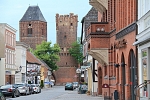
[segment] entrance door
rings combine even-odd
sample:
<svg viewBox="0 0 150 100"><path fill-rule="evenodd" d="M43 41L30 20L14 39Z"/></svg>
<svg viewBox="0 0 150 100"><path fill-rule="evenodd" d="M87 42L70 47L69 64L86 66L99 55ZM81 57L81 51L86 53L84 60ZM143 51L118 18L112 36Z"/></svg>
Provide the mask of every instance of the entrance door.
<svg viewBox="0 0 150 100"><path fill-rule="evenodd" d="M125 68L126 67L125 64L124 54L122 52L121 60L122 74L122 99L125 100L125 90L126 78L126 74L125 71L126 73Z"/></svg>
<svg viewBox="0 0 150 100"><path fill-rule="evenodd" d="M136 61L135 56L133 50L131 50L130 53L130 72L131 78L130 76L131 83L130 81L131 85L130 90L131 88L130 92L131 90L131 100L136 100L136 96L134 94L134 88L137 84L137 78L136 65Z"/></svg>

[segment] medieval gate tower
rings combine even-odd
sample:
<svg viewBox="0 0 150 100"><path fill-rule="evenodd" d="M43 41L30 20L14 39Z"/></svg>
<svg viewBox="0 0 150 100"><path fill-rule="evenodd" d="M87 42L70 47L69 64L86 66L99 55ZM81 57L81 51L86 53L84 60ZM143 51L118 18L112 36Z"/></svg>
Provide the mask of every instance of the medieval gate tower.
<svg viewBox="0 0 150 100"><path fill-rule="evenodd" d="M27 10L22 18L19 23L20 37L20 41L23 42L28 43L26 44L30 45L31 48L35 49L37 44L41 44L42 41L47 41L47 23L39 7L37 6L29 6Z"/></svg>
<svg viewBox="0 0 150 100"><path fill-rule="evenodd" d="M70 15L62 15L56 14L56 33L57 45L58 43L61 49L61 51L59 55L60 55L60 61L56 64L60 67L59 68L55 73L56 77L56 84L61 85L62 85L67 82L70 82L77 81L76 74L76 69L78 64L77 63L73 57L69 54L69 49L71 46L71 44L77 40L77 28L78 20L78 16L73 14L74 13L70 13Z"/></svg>

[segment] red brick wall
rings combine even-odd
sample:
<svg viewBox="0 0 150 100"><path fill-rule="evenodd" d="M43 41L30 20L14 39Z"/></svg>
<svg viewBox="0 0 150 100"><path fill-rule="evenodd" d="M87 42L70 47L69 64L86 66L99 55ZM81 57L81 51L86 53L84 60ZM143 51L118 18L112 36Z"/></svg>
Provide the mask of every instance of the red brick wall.
<svg viewBox="0 0 150 100"><path fill-rule="evenodd" d="M56 76L56 85L63 85L67 82L72 82L77 81L77 78L75 77L76 73L76 67L61 67L55 72L54 73Z"/></svg>
<svg viewBox="0 0 150 100"><path fill-rule="evenodd" d="M19 23L20 37L20 41L23 42L24 42L30 45L31 48L35 49L37 44L41 44L42 41L47 41L47 24L46 22L38 21L32 21L28 22L28 21L26 22L21 22ZM30 37L28 34L28 25L31 24L32 26L32 34Z"/></svg>
<svg viewBox="0 0 150 100"><path fill-rule="evenodd" d="M62 83L77 81L74 79L76 68L78 65L74 58L70 55L69 50L69 49L71 46L71 44L77 40L77 28L78 16L73 14L74 13L70 13L70 15L62 15L56 14L56 29L57 33L56 34L57 38L57 42L59 45L61 49L61 52L59 53L60 57L60 61L57 62L57 64L59 67L59 69L55 72L56 80L56 84L60 85L64 84Z"/></svg>
<svg viewBox="0 0 150 100"><path fill-rule="evenodd" d="M129 52L130 54L130 50L134 50L133 51L136 56L136 46L133 46L133 43L137 40L135 39L136 35L136 28L134 31L130 32L129 32L123 36L121 36L118 38L116 38L116 34L125 29L133 23L136 22L136 14L137 10L136 7L137 1L135 0L109 0L108 3L108 10L102 14L103 18L102 20L103 22L107 21L109 23L108 28L109 33L110 31L110 37L106 38L97 38L95 35L95 38L89 38L90 49L93 48L108 48L109 50L109 65L108 65L105 67L100 64L97 66L100 67L102 69L103 73L102 84L109 84L110 86L110 90L108 89L103 88L102 91L102 95L112 96L113 99L113 96L114 90L118 90L119 92L119 100L122 100L123 96L122 95L122 87L124 86L125 88L125 96L125 100L129 100L131 99L130 86L130 72L130 60L129 62L130 57ZM125 77L123 77L122 76L122 67L117 68L113 65L117 63L119 63L121 66L122 58L122 53L124 56L124 60L127 65L125 67ZM123 38L127 42L124 47L120 48L116 48L116 44L123 40ZM122 83L122 80L125 78L126 82L125 84ZM108 79L104 79L105 74L106 76L107 74L109 78ZM93 29L97 27L95 25L94 28L92 27L91 27L90 31L91 30ZM101 17L100 13L99 16L99 22L101 18ZM99 92L101 92L101 88L99 88ZM107 69L107 73L104 72L106 72L105 70ZM115 78L115 79L113 78L114 76Z"/></svg>

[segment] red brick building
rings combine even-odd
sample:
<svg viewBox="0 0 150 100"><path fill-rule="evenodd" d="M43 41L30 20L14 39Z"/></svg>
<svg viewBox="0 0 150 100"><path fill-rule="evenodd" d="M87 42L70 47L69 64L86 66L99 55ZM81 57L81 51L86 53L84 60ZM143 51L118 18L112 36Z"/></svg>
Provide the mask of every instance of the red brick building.
<svg viewBox="0 0 150 100"><path fill-rule="evenodd" d="M23 17L21 19L19 23L19 27L20 39L21 42L25 42L26 44L30 45L31 48L35 49L37 44L41 44L42 41L47 41L47 23L39 7L40 6L29 6Z"/></svg>
<svg viewBox="0 0 150 100"><path fill-rule="evenodd" d="M61 49L59 56L60 54L60 61L56 63L59 67L59 68L55 73L56 79L56 83L57 85L61 85L67 82L70 82L77 81L76 76L75 78L76 74L76 69L78 64L77 63L74 58L70 55L69 50L69 49L71 46L71 44L77 40L77 28L78 20L78 16L73 14L74 13L70 13L70 15L62 15L56 14L56 33L57 45L58 43Z"/></svg>
<svg viewBox="0 0 150 100"><path fill-rule="evenodd" d="M136 61L137 57L137 51L136 46L133 46L133 43L137 40L135 39L137 32L136 20L137 14L137 1L135 0L90 0L89 3L100 12L99 15L99 22L93 22L87 29L87 34L88 34L85 40L88 42L88 47L83 49L88 49L88 54L90 54L93 58L93 74L93 83L96 76L98 79L98 82L97 95L110 96L113 100L114 98L114 91L117 90L118 92L119 100L136 100L136 98L134 94L134 88L137 84L137 76L137 65ZM102 86L106 84L108 84L109 88L105 88ZM95 64L95 60L99 62ZM97 66L97 70L95 70L95 66ZM98 75L97 76L95 74L97 71Z"/></svg>

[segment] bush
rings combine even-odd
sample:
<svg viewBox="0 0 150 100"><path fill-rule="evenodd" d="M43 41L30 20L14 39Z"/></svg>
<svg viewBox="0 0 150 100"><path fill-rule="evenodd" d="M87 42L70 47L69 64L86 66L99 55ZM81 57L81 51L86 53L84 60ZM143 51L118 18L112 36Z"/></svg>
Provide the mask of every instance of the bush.
<svg viewBox="0 0 150 100"><path fill-rule="evenodd" d="M44 83L43 80L41 80L40 85L41 89L42 88L44 87Z"/></svg>

